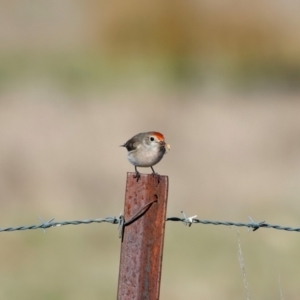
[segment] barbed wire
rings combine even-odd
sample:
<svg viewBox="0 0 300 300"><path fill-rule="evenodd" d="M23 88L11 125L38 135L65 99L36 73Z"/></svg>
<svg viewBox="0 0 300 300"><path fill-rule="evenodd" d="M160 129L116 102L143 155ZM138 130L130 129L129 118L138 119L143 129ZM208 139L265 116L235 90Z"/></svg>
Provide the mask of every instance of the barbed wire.
<svg viewBox="0 0 300 300"><path fill-rule="evenodd" d="M22 226L14 227L0 228L0 232L9 232L23 230L42 229L44 230L51 227L56 227L68 225L78 225L96 223L105 223L103 222L114 224L119 224L119 217L110 217L93 219L83 220L64 221L58 222L53 222L54 218L48 221L44 221L43 219L39 217L41 224L37 225Z"/></svg>
<svg viewBox="0 0 300 300"><path fill-rule="evenodd" d="M258 222L254 222L252 218L248 217L249 218L251 222L249 223L232 222L228 221L220 221L202 220L196 219L197 216L190 217L186 217L185 213L182 210L182 213L184 217L182 218L174 217L170 217L165 220L170 221L179 221L184 223L185 225L190 226L195 223L195 224L214 225L235 226L242 227L246 227L249 229L253 229L254 232L260 228L270 228L278 230L283 230L287 231L300 232L300 228L299 227L297 228L285 226L269 224L264 221Z"/></svg>
<svg viewBox="0 0 300 300"><path fill-rule="evenodd" d="M53 227L57 227L69 225L77 225L97 223L106 223L117 224L119 228L119 232L122 232L124 230L124 226L130 225L134 220L126 221L121 213L119 217L110 217L93 219L81 220L64 221L58 222L53 222L54 218L48 221L44 221L43 219L39 217L41 224L35 225L12 227L0 228L0 232L24 231L25 230L42 229L45 233L45 229ZM245 227L254 231L258 230L260 228L270 228L280 230L295 232L300 232L300 227L297 228L286 226L277 225L265 223L265 221L258 222L254 222L250 216L250 223L233 222L229 221L222 221L202 220L195 218L198 216L187 217L185 213L182 210L183 218L175 217L168 217L165 221L181 222L189 227L193 224L214 225ZM120 238L123 234L119 234Z"/></svg>

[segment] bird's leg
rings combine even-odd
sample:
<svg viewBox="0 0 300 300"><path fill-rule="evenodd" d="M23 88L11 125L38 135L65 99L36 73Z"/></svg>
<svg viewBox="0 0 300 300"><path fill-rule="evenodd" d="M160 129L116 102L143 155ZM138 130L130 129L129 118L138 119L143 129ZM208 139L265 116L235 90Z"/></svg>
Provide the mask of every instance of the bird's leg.
<svg viewBox="0 0 300 300"><path fill-rule="evenodd" d="M141 177L140 174L137 169L137 166L135 166L135 175L133 177L137 179L137 183L140 178Z"/></svg>
<svg viewBox="0 0 300 300"><path fill-rule="evenodd" d="M160 181L160 175L154 171L153 167L151 166L152 171L153 173L152 172L153 177L157 176L158 180L158 184Z"/></svg>

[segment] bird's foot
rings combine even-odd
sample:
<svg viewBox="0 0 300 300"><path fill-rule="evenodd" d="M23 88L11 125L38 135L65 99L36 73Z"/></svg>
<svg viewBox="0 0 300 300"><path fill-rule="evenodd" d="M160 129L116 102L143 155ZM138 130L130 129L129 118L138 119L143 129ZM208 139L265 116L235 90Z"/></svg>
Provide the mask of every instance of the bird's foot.
<svg viewBox="0 0 300 300"><path fill-rule="evenodd" d="M159 184L160 182L160 175L158 173L154 172L153 171L152 175L155 179L156 176Z"/></svg>
<svg viewBox="0 0 300 300"><path fill-rule="evenodd" d="M153 177L157 177L158 181L159 184L160 182L160 175L154 171L153 167L151 165L152 173L153 171L152 175Z"/></svg>
<svg viewBox="0 0 300 300"><path fill-rule="evenodd" d="M138 182L141 176L139 172L136 170L136 172L134 176L133 177L137 179L136 181Z"/></svg>

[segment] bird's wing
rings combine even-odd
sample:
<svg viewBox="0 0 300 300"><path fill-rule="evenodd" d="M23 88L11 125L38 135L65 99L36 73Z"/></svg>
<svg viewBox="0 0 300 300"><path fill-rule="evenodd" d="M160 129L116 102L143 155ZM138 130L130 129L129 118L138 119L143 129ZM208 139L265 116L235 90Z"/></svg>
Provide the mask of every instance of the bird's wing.
<svg viewBox="0 0 300 300"><path fill-rule="evenodd" d="M120 146L126 147L127 150L130 151L136 150L138 146L138 141L135 141L131 139L131 140L128 141L124 144Z"/></svg>

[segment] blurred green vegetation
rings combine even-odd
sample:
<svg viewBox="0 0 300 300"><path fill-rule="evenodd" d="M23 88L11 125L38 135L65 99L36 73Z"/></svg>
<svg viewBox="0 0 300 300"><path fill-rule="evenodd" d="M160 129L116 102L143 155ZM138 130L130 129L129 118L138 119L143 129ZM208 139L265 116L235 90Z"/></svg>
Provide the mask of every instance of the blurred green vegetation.
<svg viewBox="0 0 300 300"><path fill-rule="evenodd" d="M15 5L6 4L6 12L12 19L6 23L10 36L0 33L0 41L5 46L0 52L0 88L17 80L28 80L43 77L68 89L81 89L95 87L109 89L117 86L130 87L138 86L140 82L168 89L175 87L202 88L216 83L230 89L273 88L298 89L300 77L300 38L298 34L300 26L296 12L299 7L287 6L279 1L267 1L263 3L234 3L230 1L203 1L199 2L173 1L154 1L144 3L134 0L124 3L119 0L114 2L94 1L86 3L78 3L68 10L64 6L65 19L60 16L58 7L54 4L47 6L35 4L35 10L20 11ZM24 22L26 30L13 23L14 19L16 24ZM44 20L40 15L48 16Z"/></svg>
<svg viewBox="0 0 300 300"><path fill-rule="evenodd" d="M268 89L273 88L277 89L296 90L300 89L300 66L296 64L283 63L282 61L259 61L249 59L239 63L234 63L229 60L218 60L218 63L189 57L152 57L148 59L141 58L129 59L111 56L100 56L97 52L90 53L48 54L37 55L29 54L8 54L0 56L0 90L18 84L25 85L29 82L44 80L52 82L57 86L70 91L85 91L89 89L97 89L108 90L118 87L138 86L140 83L147 82L149 86L153 85L157 88L170 90L175 87L201 89L207 84L212 85L216 82L221 82L224 87L230 90Z"/></svg>

